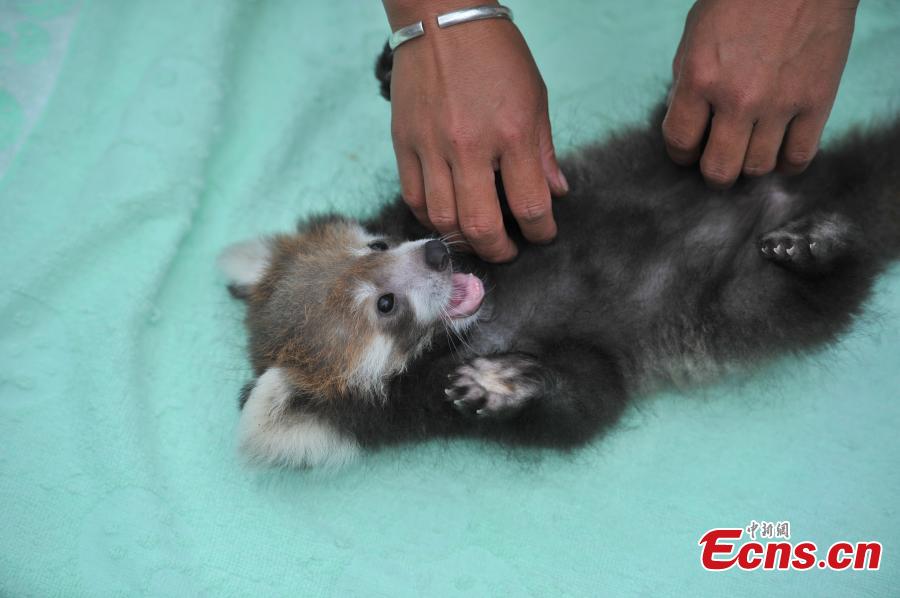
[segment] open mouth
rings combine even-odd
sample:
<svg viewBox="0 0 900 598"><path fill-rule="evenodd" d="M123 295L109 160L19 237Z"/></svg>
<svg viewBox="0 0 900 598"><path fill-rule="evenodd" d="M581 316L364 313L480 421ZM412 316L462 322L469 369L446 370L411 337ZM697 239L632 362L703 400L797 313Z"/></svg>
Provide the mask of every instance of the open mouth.
<svg viewBox="0 0 900 598"><path fill-rule="evenodd" d="M484 298L484 287L482 281L476 276L472 274L454 273L451 278L452 288L451 295L447 310L451 318L464 318L472 315L478 311Z"/></svg>

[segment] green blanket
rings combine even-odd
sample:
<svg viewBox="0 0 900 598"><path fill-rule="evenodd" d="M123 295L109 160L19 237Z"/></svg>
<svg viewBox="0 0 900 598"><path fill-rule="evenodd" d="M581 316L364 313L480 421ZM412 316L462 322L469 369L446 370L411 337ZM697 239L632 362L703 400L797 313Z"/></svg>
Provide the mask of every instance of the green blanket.
<svg viewBox="0 0 900 598"><path fill-rule="evenodd" d="M896 595L900 586L900 356L900 268L881 278L865 316L839 344L810 357L785 359L757 374L707 389L665 393L638 403L610 436L570 455L510 453L473 442L439 442L387 450L336 473L252 469L242 465L235 448L238 391L251 376L243 352L242 306L230 299L213 264L225 245L265 232L289 229L298 216L329 209L356 215L370 213L398 188L389 135L389 105L379 98L370 67L388 32L379 2L10 0L0 3L0 304L0 596L359 596L836 595ZM688 2L521 2L511 3L549 86L557 145L563 150L639 118L663 95ZM879 540L885 545L880 572L706 572L700 567L698 540L711 527L744 527L751 521L790 521L792 541ZM826 136L900 109L900 11L895 0L863 0L849 64Z"/></svg>

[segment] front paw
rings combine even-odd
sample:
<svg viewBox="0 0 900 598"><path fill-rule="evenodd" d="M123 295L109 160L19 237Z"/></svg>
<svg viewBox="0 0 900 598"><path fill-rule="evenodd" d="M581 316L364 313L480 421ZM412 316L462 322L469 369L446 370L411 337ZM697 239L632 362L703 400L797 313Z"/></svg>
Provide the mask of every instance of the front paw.
<svg viewBox="0 0 900 598"><path fill-rule="evenodd" d="M477 358L459 367L450 377L450 385L444 390L447 398L457 410L467 415L495 419L507 419L516 415L531 401L537 398L540 389L539 364L531 358L523 355L500 355L489 357Z"/></svg>

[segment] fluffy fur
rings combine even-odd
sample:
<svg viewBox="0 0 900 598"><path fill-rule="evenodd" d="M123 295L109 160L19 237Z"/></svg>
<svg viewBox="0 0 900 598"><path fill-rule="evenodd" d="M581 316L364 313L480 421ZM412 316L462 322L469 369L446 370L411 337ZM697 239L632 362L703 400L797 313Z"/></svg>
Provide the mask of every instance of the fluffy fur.
<svg viewBox="0 0 900 598"><path fill-rule="evenodd" d="M527 445L569 447L584 443L617 419L630 396L662 383L681 385L705 380L731 367L745 367L784 352L805 350L833 340L860 311L877 274L900 255L900 121L876 130L853 133L822 151L804 175L789 179L776 176L741 180L728 192L709 190L695 168L678 168L666 155L660 130L662 108L645 124L573 153L562 162L571 193L553 204L559 238L548 247L527 245L510 219L506 224L521 248L516 262L495 266L464 255L454 255L451 270L441 271L419 245L404 243L429 237L398 199L363 226L337 217L302 224L299 232L259 244L245 245L224 259L237 296L247 300L251 359L259 379L243 394L242 435L252 454L267 461L310 465L342 461L357 449L436 436L473 435ZM477 272L489 290L480 311L468 318L452 319L433 309L452 297L451 272ZM399 303L389 317L376 313L376 299L389 291ZM377 65L383 93L389 95L390 55L382 54ZM264 410L253 401L270 401L277 394L279 407ZM372 239L382 239L387 250L369 248ZM417 318L415 314L430 310L441 314Z"/></svg>

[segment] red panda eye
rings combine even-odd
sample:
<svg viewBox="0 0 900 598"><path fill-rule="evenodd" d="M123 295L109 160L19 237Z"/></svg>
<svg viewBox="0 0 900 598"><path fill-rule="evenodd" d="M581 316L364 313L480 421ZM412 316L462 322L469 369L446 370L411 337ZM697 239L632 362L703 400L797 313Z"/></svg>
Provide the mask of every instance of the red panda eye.
<svg viewBox="0 0 900 598"><path fill-rule="evenodd" d="M394 308L394 294L386 294L379 297L377 303L377 307L380 312L384 314L390 313Z"/></svg>
<svg viewBox="0 0 900 598"><path fill-rule="evenodd" d="M368 244L369 248L375 251L387 251L388 247L387 243L383 241L375 241Z"/></svg>

